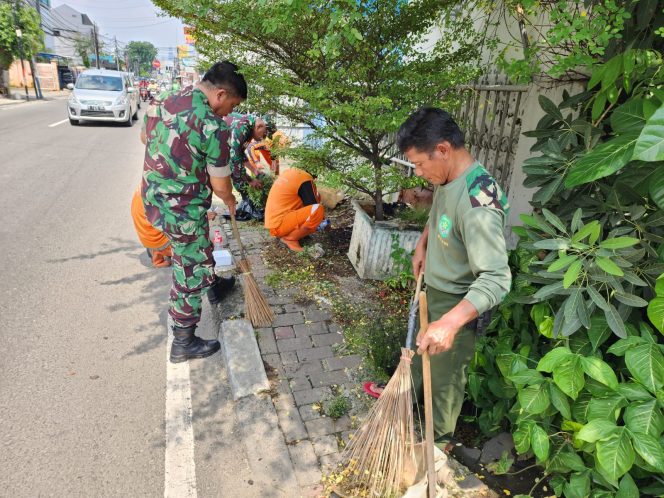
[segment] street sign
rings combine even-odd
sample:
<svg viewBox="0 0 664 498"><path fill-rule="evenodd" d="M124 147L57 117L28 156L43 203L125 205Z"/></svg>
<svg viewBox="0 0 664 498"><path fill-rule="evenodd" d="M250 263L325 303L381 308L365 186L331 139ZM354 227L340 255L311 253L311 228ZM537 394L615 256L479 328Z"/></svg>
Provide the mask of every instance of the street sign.
<svg viewBox="0 0 664 498"><path fill-rule="evenodd" d="M152 67L156 69L158 69L160 68L161 64L159 60L154 60L152 63Z"/></svg>

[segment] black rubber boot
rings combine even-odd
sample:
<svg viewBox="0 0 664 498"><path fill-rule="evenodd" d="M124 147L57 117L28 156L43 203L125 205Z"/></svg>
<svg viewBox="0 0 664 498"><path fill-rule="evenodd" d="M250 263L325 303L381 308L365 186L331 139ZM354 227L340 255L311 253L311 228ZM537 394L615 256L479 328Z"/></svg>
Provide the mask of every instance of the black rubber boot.
<svg viewBox="0 0 664 498"><path fill-rule="evenodd" d="M227 295L234 286L236 281L234 275L229 277L216 277L215 283L208 289L207 293L208 299L211 305L215 305L220 303L223 299L225 295Z"/></svg>
<svg viewBox="0 0 664 498"><path fill-rule="evenodd" d="M220 344L218 340L205 340L200 338L195 335L196 325L189 327L181 327L173 326L173 333L174 336L170 352L170 361L173 363L178 363L193 359L204 358L212 355L220 349Z"/></svg>

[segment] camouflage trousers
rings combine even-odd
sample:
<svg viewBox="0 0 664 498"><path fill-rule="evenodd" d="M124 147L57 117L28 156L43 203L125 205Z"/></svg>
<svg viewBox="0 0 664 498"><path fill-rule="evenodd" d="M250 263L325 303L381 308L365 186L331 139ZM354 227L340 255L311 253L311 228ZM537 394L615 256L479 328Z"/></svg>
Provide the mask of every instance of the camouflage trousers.
<svg viewBox="0 0 664 498"><path fill-rule="evenodd" d="M170 293L170 300L169 313L177 327L187 327L195 325L200 321L202 303L202 294L214 282L215 276L211 242L209 238L209 229L208 220L204 209L200 220L183 220L183 223L172 224L164 221L164 211L172 215L170 209L157 207L146 203L146 215L153 225L165 233L171 243L172 251L172 285Z"/></svg>

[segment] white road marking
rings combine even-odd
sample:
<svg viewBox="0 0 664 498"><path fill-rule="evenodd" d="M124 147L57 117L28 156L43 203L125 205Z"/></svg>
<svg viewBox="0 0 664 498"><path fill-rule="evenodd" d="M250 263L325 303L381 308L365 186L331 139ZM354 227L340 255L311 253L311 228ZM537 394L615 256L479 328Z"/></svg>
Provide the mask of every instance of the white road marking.
<svg viewBox="0 0 664 498"><path fill-rule="evenodd" d="M54 127L64 123L68 121L69 120L68 118L63 120L62 120L55 123L48 125L48 127Z"/></svg>
<svg viewBox="0 0 664 498"><path fill-rule="evenodd" d="M166 440L165 459L165 475L164 498L197 498L194 452L194 445L189 362L174 364L169 361L170 348L173 340L170 317L168 327L167 360L167 374L165 420L165 436Z"/></svg>

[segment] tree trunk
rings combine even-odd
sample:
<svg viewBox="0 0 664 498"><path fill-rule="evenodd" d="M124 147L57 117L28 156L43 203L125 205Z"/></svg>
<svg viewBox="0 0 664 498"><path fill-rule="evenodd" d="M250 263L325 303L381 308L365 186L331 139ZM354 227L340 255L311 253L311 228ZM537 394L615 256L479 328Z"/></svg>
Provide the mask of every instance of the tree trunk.
<svg viewBox="0 0 664 498"><path fill-rule="evenodd" d="M382 164L378 161L373 161L374 171L374 175L375 189L374 193L375 209L375 220L380 221L384 220L383 192L382 177Z"/></svg>

